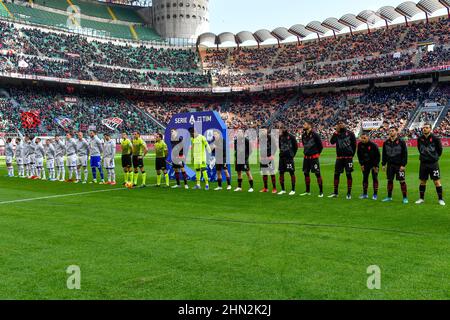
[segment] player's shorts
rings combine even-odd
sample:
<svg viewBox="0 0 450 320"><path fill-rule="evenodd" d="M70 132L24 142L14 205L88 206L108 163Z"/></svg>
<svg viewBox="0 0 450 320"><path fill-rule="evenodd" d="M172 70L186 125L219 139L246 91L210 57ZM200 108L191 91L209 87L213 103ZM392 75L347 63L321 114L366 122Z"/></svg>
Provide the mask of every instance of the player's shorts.
<svg viewBox="0 0 450 320"><path fill-rule="evenodd" d="M139 168L143 168L144 166L144 161L142 156L137 156L133 155L132 158L133 167L136 169Z"/></svg>
<svg viewBox="0 0 450 320"><path fill-rule="evenodd" d="M354 170L354 168L353 159L337 159L335 165L335 172L336 174L340 174L344 173L344 171L348 174L352 173Z"/></svg>
<svg viewBox="0 0 450 320"><path fill-rule="evenodd" d="M77 165L83 167L87 167L88 160L88 156L86 155L82 155L84 156L78 156L77 159Z"/></svg>
<svg viewBox="0 0 450 320"><path fill-rule="evenodd" d="M438 162L434 163L425 163L421 162L420 166L420 170L419 179L422 180L428 180L429 178L434 181L436 181L441 179L440 167Z"/></svg>
<svg viewBox="0 0 450 320"><path fill-rule="evenodd" d="M67 155L66 162L67 167L71 168L72 167L76 167L77 165L77 157L74 153L74 155L68 156Z"/></svg>
<svg viewBox="0 0 450 320"><path fill-rule="evenodd" d="M24 163L24 159L22 158L16 158L16 161L17 165L23 165Z"/></svg>
<svg viewBox="0 0 450 320"><path fill-rule="evenodd" d="M287 172L291 173L295 173L295 163L294 159L280 158L279 168L279 172L282 174L286 173Z"/></svg>
<svg viewBox="0 0 450 320"><path fill-rule="evenodd" d="M132 167L132 156L131 154L129 155L122 155L121 160L122 164L122 168L128 168Z"/></svg>
<svg viewBox="0 0 450 320"><path fill-rule="evenodd" d="M55 161L56 168L57 167L64 167L64 157L57 157Z"/></svg>
<svg viewBox="0 0 450 320"><path fill-rule="evenodd" d="M46 163L47 167L47 169L54 169L55 165L55 159L47 159Z"/></svg>
<svg viewBox="0 0 450 320"><path fill-rule="evenodd" d="M185 165L184 161L181 160L184 158L177 158L179 159L172 160L172 165L173 169L182 169L186 166Z"/></svg>
<svg viewBox="0 0 450 320"><path fill-rule="evenodd" d="M363 175L370 175L371 172L377 168L379 167L376 167L371 164L363 164L364 168L363 173Z"/></svg>
<svg viewBox="0 0 450 320"><path fill-rule="evenodd" d="M194 166L194 171L205 171L207 169L207 165L206 163L202 163L200 164L196 164L192 165Z"/></svg>
<svg viewBox="0 0 450 320"><path fill-rule="evenodd" d="M266 175L275 175L276 173L275 164L273 160L265 163L260 163L260 167L261 173L263 176Z"/></svg>
<svg viewBox="0 0 450 320"><path fill-rule="evenodd" d="M42 168L44 163L44 159L42 158L36 158L35 161L36 167L41 168Z"/></svg>
<svg viewBox="0 0 450 320"><path fill-rule="evenodd" d="M228 170L228 166L230 165L227 164L216 164L215 167L217 172L222 172L224 170Z"/></svg>
<svg viewBox="0 0 450 320"><path fill-rule="evenodd" d="M107 169L114 169L115 167L115 159L113 158L104 158L104 167Z"/></svg>
<svg viewBox="0 0 450 320"><path fill-rule="evenodd" d="M90 164L91 168L96 168L100 169L101 167L101 156L91 156L90 160Z"/></svg>
<svg viewBox="0 0 450 320"><path fill-rule="evenodd" d="M391 181L395 179L398 181L405 181L406 177L406 175L405 171L401 171L399 165L394 165L388 164L387 167L387 179Z"/></svg>
<svg viewBox="0 0 450 320"><path fill-rule="evenodd" d="M36 161L35 155L31 155L29 158L29 164L34 165Z"/></svg>
<svg viewBox="0 0 450 320"><path fill-rule="evenodd" d="M24 165L29 165L30 163L30 157L28 156L27 155L24 159Z"/></svg>
<svg viewBox="0 0 450 320"><path fill-rule="evenodd" d="M155 163L155 169L158 171L163 171L167 169L166 158L156 158Z"/></svg>
<svg viewBox="0 0 450 320"><path fill-rule="evenodd" d="M311 172L315 174L319 174L321 173L320 162L318 158L314 159L312 159L304 158L303 165L303 171L306 175L307 174Z"/></svg>
<svg viewBox="0 0 450 320"><path fill-rule="evenodd" d="M9 156L6 156L6 164L12 164L13 162L13 157Z"/></svg>
<svg viewBox="0 0 450 320"><path fill-rule="evenodd" d="M247 161L245 164L236 164L235 167L235 171L238 172L248 172L250 171L250 167Z"/></svg>

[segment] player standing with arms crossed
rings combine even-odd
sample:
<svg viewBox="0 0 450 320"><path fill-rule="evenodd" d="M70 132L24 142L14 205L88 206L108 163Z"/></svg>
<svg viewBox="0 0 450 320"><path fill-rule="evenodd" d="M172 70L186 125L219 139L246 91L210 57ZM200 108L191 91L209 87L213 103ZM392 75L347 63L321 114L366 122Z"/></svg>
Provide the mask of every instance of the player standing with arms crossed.
<svg viewBox="0 0 450 320"><path fill-rule="evenodd" d="M162 133L158 133L156 136L155 151L156 154L155 167L157 175L157 182L156 187L160 187L162 178L161 175L163 172L165 179L165 183L167 187L170 187L170 182L168 173L167 168L167 158L169 153L167 144L164 142Z"/></svg>
<svg viewBox="0 0 450 320"><path fill-rule="evenodd" d="M305 178L306 192L299 196L311 196L311 181L310 172L314 173L316 176L319 188L319 198L323 198L323 180L321 175L320 162L320 156L323 150L323 145L320 137L317 133L313 131L313 126L312 122L306 121L303 126L302 142L304 149L303 171Z"/></svg>
<svg viewBox="0 0 450 320"><path fill-rule="evenodd" d="M235 139L234 138L235 160L235 168L238 175L238 187L233 191L238 192L242 192L242 186L243 178L242 173L245 172L248 178L250 187L248 191L250 193L254 193L254 182L249 163L249 159L252 151L249 139L245 136L243 131L239 130Z"/></svg>
<svg viewBox="0 0 450 320"><path fill-rule="evenodd" d="M209 178L207 173L206 152L210 153L212 152L206 137L198 133L192 126L189 130L191 137L191 157L195 172L196 172L196 185L193 190L201 190L201 179L203 175L205 182L205 190L208 191L209 189Z"/></svg>
<svg viewBox="0 0 450 320"><path fill-rule="evenodd" d="M425 195L427 182L430 177L433 180L435 185L440 206L446 206L443 196L443 190L441 182L441 175L439 163L439 160L442 155L443 151L441 140L439 138L432 134L432 128L431 124L427 123L422 127L423 135L418 140L418 148L420 155L420 199L415 203L419 205L425 203Z"/></svg>
<svg viewBox="0 0 450 320"><path fill-rule="evenodd" d="M104 174L102 166L102 159L101 157L103 153L103 145L100 139L97 135L97 131L90 131L89 151L90 155L90 162L93 178L92 183L97 183L97 169L100 174L101 180L100 184L104 184L105 182L104 178Z"/></svg>
<svg viewBox="0 0 450 320"><path fill-rule="evenodd" d="M68 174L68 180L65 181L67 182L74 182L73 177L76 176L77 160L77 143L75 139L73 138L73 134L71 133L67 133L66 136L65 148L67 155L66 162L68 169L69 173Z"/></svg>
<svg viewBox="0 0 450 320"><path fill-rule="evenodd" d="M408 161L408 152L406 144L398 135L398 129L392 126L389 131L389 138L385 141L383 146L382 161L383 171L387 171L388 189L388 196L382 202L392 202L392 197L394 184L395 177L400 184L403 196L403 204L408 204L409 202L407 195L406 173L405 172Z"/></svg>
<svg viewBox="0 0 450 320"><path fill-rule="evenodd" d="M6 141L5 148L6 164L8 173L8 177L14 177L14 170L13 163L14 153L14 149L11 138L7 138Z"/></svg>
<svg viewBox="0 0 450 320"><path fill-rule="evenodd" d="M182 136L178 137L178 132L174 129L172 129L171 134L171 139L172 153L173 151L172 158L172 165L175 173L176 185L172 187L174 189L181 188L180 173L183 175L184 185L185 185L185 189L189 189L187 172L186 174L184 159L185 161L184 152L184 141Z"/></svg>
<svg viewBox="0 0 450 320"><path fill-rule="evenodd" d="M129 139L127 134L126 133L122 133L121 150L122 154L121 158L122 166L124 174L124 181L123 185L127 185L127 183L133 183L132 170L132 149L133 149L131 140Z"/></svg>
<svg viewBox="0 0 450 320"><path fill-rule="evenodd" d="M132 159L134 170L134 177L132 177L133 181L133 187L137 187L138 180L139 176L139 169L142 176L142 181L141 188L146 188L146 174L144 164L144 157L148 154L148 149L146 144L144 140L140 137L140 133L136 132L134 135L132 143L132 152L133 154Z"/></svg>
<svg viewBox="0 0 450 320"><path fill-rule="evenodd" d="M283 129L281 133L279 140L279 151L280 149L279 158L279 167L281 191L277 195L282 195L286 194L285 185L285 173L288 172L291 177L291 182L292 190L288 195L292 196L296 194L296 187L295 164L295 157L297 153L298 149L298 143L294 135L290 134L287 130Z"/></svg>
<svg viewBox="0 0 450 320"><path fill-rule="evenodd" d="M78 135L77 144L77 166L76 179L76 183L80 183L82 178L81 168L83 168L84 177L83 184L86 184L88 179L88 165L89 149L89 145L86 139L84 139L83 134L82 132L78 132L77 135Z"/></svg>
<svg viewBox="0 0 450 320"><path fill-rule="evenodd" d="M113 186L116 185L115 166L116 144L114 140L112 140L110 134L106 133L104 135L105 142L103 158L104 156L104 166L107 172L108 178L108 182L105 183Z"/></svg>
<svg viewBox="0 0 450 320"><path fill-rule="evenodd" d="M378 145L371 141L367 133L363 133L360 138L360 141L357 148L357 152L358 158L361 168L363 175L363 193L360 197L360 199L369 199L368 193L369 179L370 174L372 174L373 186L374 191L372 199L375 201L378 200L378 194L379 182L378 177L380 160L381 157Z"/></svg>
<svg viewBox="0 0 450 320"><path fill-rule="evenodd" d="M61 182L65 181L65 174L64 157L66 153L65 145L63 141L61 141L60 136L56 135L55 138L54 144L55 152L55 159L56 163L55 163L57 171L56 174L56 179L60 181Z"/></svg>

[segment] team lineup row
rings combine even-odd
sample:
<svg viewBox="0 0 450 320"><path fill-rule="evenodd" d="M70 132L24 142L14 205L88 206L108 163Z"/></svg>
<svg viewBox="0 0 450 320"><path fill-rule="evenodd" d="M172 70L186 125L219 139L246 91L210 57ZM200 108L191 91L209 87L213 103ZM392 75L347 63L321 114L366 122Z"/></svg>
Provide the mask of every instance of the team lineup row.
<svg viewBox="0 0 450 320"><path fill-rule="evenodd" d="M26 177L34 179L45 179L44 158L49 174L49 180L82 183L88 183L88 162L89 156L93 179L90 183L97 183L97 170L100 174L100 183L116 185L115 167L116 144L109 134L104 134L104 143L99 139L95 131L91 131L88 141L80 131L75 139L72 133L67 133L65 143L57 136L42 143L40 139L28 137L16 139L15 151L11 138L6 139L6 162L9 176L14 177L13 161L15 157L20 177ZM394 127L389 130L389 137L384 143L381 155L377 145L371 141L367 133L362 134L358 143L355 134L346 128L344 122L339 122L330 142L336 146L336 158L334 178L334 191L328 198L338 198L340 177L345 172L347 179L347 200L352 199L354 157L357 156L363 175L363 192L360 199L368 199L369 179L372 175L373 187L373 200L378 200L378 192L380 164L387 177L387 196L382 202L389 202L393 200L394 179L400 184L404 204L409 203L406 179L406 168L408 161L408 150L406 144L399 136L398 129ZM282 130L279 137L274 138L270 132L266 132L266 143L260 145L260 164L264 185L261 193L269 193L269 176L272 184L272 193L280 195L287 194L285 183L285 173L291 176L291 196L296 195L295 159L298 149L298 140L286 130ZM220 134L215 133L211 143L193 128L190 128L190 138L191 162L194 167L196 178L195 189L201 189L202 177L206 185L204 189L209 190L209 178L207 172L207 153L213 156L217 174L218 186L215 191L223 190L223 175L227 181L227 190L231 190L231 176L228 170L226 146ZM440 205L445 206L439 163L443 150L440 139L432 134L432 125L426 124L422 127L423 135L417 139L420 156L420 199L415 203L424 204L427 181L430 179L434 182ZM168 162L169 150L161 134L157 134L155 146L157 182L156 186L161 186L161 181L164 175L166 185L170 187L167 163L174 168L176 184L173 188L181 188L181 176L184 181L184 188L189 189L185 163L184 148L177 148L183 143L183 138L178 136L177 131L172 131L171 148L176 151L176 156L172 156L172 162ZM124 185L131 188L137 187L140 173L142 182L140 186L145 188L147 176L144 165L144 159L148 152L147 145L138 133L134 133L131 141L124 132L121 139L122 155L122 164L125 178ZM302 142L304 147L303 171L305 178L306 192L300 196L311 196L311 173L316 176L319 189L319 197L324 198L320 161L323 145L319 136L313 129L313 124L307 121L303 126ZM234 140L235 168L238 176L236 192L242 191L243 173L247 176L250 185L249 192L254 192L254 183L249 163L251 144L243 132L238 132ZM278 193L276 174L278 170L281 189ZM275 153L279 153L278 166L276 168ZM68 171L68 179L66 180L64 157ZM105 182L103 167L107 172L108 176Z"/></svg>

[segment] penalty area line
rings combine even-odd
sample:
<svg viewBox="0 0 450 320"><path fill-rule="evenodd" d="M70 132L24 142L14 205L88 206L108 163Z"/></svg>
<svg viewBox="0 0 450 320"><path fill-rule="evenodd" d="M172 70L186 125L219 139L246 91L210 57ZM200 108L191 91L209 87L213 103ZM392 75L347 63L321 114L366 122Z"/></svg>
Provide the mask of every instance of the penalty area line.
<svg viewBox="0 0 450 320"><path fill-rule="evenodd" d="M0 205L10 204L35 201L51 199L68 197L79 196L98 193L112 192L114 191L125 190L128 188L116 188L114 189L108 189L100 190L85 192L77 193L65 194L49 196L32 198L7 201L0 202Z"/></svg>

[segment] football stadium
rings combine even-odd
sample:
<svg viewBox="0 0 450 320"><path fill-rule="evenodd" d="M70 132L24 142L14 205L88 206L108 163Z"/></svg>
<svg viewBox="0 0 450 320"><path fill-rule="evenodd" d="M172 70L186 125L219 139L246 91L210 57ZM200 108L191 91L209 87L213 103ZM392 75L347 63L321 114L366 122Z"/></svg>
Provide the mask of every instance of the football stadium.
<svg viewBox="0 0 450 320"><path fill-rule="evenodd" d="M450 296L450 211L446 203L450 175L450 0L395 1L391 4L359 10L319 20L319 9L309 14L310 20L288 26L248 31L245 20L238 31L211 32L213 0L98 1L76 0L0 0L0 299L12 300L448 300Z"/></svg>

